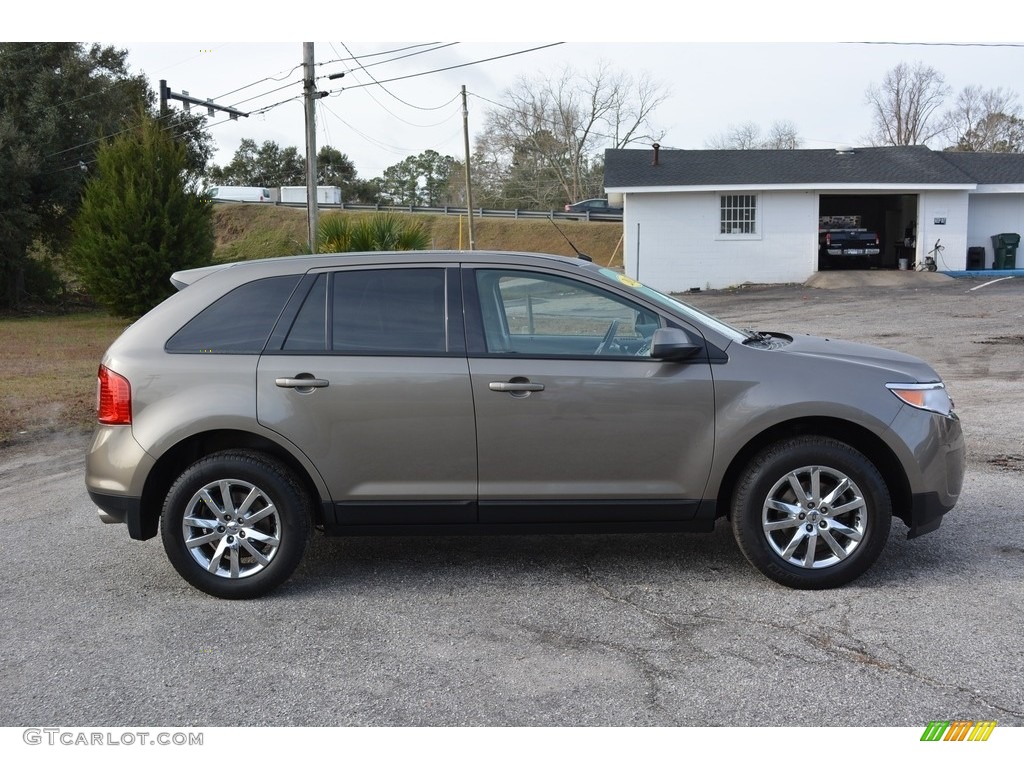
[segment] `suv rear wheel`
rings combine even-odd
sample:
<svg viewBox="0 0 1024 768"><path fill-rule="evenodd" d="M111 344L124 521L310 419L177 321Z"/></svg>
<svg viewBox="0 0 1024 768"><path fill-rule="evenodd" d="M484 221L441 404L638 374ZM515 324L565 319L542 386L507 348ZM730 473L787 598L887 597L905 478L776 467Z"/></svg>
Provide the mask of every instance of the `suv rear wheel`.
<svg viewBox="0 0 1024 768"><path fill-rule="evenodd" d="M733 533L740 548L749 561L768 577L791 588L820 589L841 586L860 576L875 561L885 545L891 525L891 502L887 487L876 467L860 452L840 441L820 436L807 436L779 442L766 448L749 463L738 483L731 508Z"/></svg>
<svg viewBox="0 0 1024 768"><path fill-rule="evenodd" d="M257 597L270 591L286 580L296 568L307 546L311 531L311 505L308 497L287 467L268 456L257 453L230 451L210 455L196 462L183 472L168 492L161 516L161 535L168 558L181 576L199 590L218 597L233 599Z"/></svg>

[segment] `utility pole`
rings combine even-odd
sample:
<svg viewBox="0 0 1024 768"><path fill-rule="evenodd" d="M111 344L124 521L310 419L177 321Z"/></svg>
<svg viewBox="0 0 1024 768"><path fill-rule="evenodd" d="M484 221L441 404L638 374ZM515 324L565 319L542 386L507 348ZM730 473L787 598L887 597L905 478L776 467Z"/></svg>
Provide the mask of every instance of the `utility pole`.
<svg viewBox="0 0 1024 768"><path fill-rule="evenodd" d="M308 230L308 241L310 252L316 254L317 248L318 212L317 187L317 169L315 125L315 101L320 95L315 90L314 63L314 43L304 41L303 46L306 155Z"/></svg>
<svg viewBox="0 0 1024 768"><path fill-rule="evenodd" d="M462 85L462 102L464 130L465 172L468 219L469 243L469 250L475 250L475 240L473 218L473 209L471 179L470 158L470 149L468 123L468 113L466 87Z"/></svg>

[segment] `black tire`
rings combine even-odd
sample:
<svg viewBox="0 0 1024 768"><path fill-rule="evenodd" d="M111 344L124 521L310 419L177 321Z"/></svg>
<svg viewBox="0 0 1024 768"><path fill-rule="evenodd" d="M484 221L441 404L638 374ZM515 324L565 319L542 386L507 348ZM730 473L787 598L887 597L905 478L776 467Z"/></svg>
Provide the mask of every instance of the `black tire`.
<svg viewBox="0 0 1024 768"><path fill-rule="evenodd" d="M180 575L197 589L220 598L245 599L264 595L288 579L299 563L311 536L312 506L308 497L289 469L271 457L256 452L229 451L209 455L193 464L180 475L167 494L161 516L161 535L168 558Z"/></svg>
<svg viewBox="0 0 1024 768"><path fill-rule="evenodd" d="M842 586L857 578L873 564L885 546L891 525L892 509L888 488L874 464L852 446L825 436L804 436L775 443L756 455L741 475L733 496L731 519L734 536L745 557L767 577L783 585L800 589L824 589Z"/></svg>

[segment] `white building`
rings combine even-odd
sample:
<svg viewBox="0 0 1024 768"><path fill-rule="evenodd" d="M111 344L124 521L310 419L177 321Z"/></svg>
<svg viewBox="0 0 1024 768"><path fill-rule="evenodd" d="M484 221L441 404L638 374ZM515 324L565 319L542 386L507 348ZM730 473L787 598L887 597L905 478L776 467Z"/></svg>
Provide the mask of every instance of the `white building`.
<svg viewBox="0 0 1024 768"><path fill-rule="evenodd" d="M882 248L873 268L896 269L902 257L913 264L941 241L940 272L967 271L969 248L972 268L992 268L994 261L993 235L1024 232L1024 155L1010 154L935 152L925 147L877 147L835 150L662 150L656 145L650 150L605 150L605 187L612 204L622 199L625 273L660 290L677 292L697 288L721 288L739 284L804 282L818 270L819 226L829 218L851 220L879 234ZM1015 265L1024 269L1024 250Z"/></svg>

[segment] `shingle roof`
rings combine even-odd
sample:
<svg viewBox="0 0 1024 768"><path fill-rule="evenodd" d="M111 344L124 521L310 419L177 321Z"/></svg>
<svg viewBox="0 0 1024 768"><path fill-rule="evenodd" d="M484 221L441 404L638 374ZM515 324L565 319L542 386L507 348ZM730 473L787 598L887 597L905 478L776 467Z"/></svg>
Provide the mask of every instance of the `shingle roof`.
<svg viewBox="0 0 1024 768"><path fill-rule="evenodd" d="M901 184L908 185L977 183L967 167L945 160L947 153L935 152L923 146L905 147L866 147L839 152L835 150L660 150L658 166L653 164L653 149L609 149L605 151L605 188L621 188L661 186L692 186L786 184ZM1024 164L1015 164L1015 178L1011 183L1024 183Z"/></svg>
<svg viewBox="0 0 1024 768"><path fill-rule="evenodd" d="M941 157L969 176L978 184L1024 184L1024 154L1008 153L943 152L942 152Z"/></svg>

